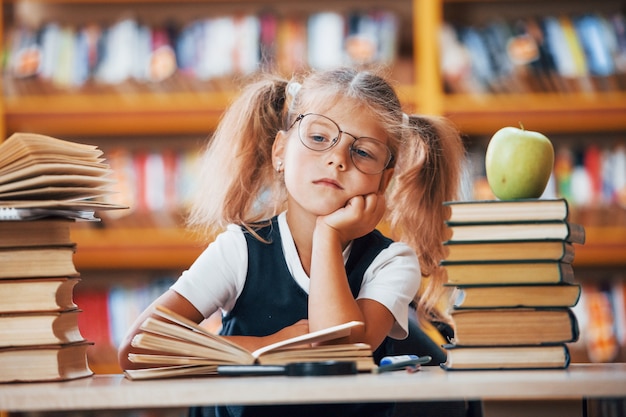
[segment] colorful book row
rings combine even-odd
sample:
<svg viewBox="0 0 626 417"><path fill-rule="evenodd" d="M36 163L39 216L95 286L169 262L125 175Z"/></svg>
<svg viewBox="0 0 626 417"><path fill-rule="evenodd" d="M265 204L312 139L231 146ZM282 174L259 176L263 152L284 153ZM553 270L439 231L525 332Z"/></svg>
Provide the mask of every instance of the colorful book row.
<svg viewBox="0 0 626 417"><path fill-rule="evenodd" d="M513 20L498 19L483 25L454 25L448 22L442 27L440 46L442 53L441 68L447 90L453 93L518 93L541 92L585 92L626 90L626 18L622 11L610 14L595 13L550 15L537 17L529 16Z"/></svg>
<svg viewBox="0 0 626 417"><path fill-rule="evenodd" d="M178 72L199 80L204 80L250 74L269 66L276 67L286 74L305 67L324 68L340 65L377 63L388 65L394 62L397 49L398 20L393 12L381 10L341 13L329 11L315 13L307 16L293 15L282 16L270 11L253 14L199 18L189 22L149 26L136 18L125 18L107 25L93 24L77 27L51 21L36 30L21 25L10 29L6 47L8 72L15 78L37 77L63 87L82 86L91 81L108 84L116 84L131 80L143 82L162 82Z"/></svg>

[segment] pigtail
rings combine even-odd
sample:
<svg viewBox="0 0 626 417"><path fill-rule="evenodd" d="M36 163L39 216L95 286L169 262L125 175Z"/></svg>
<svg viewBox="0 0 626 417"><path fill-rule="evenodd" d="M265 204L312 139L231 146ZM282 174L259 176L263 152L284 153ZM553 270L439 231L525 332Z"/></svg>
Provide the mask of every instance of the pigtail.
<svg viewBox="0 0 626 417"><path fill-rule="evenodd" d="M231 223L238 224L248 227L252 224L271 217L282 209L281 205L284 199L275 179L271 158L272 146L277 133L283 126L286 80L268 75L261 79L248 85L226 111L206 148L200 161L198 184L186 223L209 240Z"/></svg>
<svg viewBox="0 0 626 417"><path fill-rule="evenodd" d="M422 286L415 299L420 320L431 321L448 321L446 317L436 306L445 291L443 284L447 281L444 269L438 264L445 256L445 250L442 243L446 240L445 213L442 205L444 201L458 199L461 179L461 164L465 155L465 149L458 131L447 119L412 115L405 122L408 126L408 134L398 154L395 181L389 195L389 206L393 208L389 215L389 221L392 229L399 235L399 239L411 245L418 254L423 278Z"/></svg>

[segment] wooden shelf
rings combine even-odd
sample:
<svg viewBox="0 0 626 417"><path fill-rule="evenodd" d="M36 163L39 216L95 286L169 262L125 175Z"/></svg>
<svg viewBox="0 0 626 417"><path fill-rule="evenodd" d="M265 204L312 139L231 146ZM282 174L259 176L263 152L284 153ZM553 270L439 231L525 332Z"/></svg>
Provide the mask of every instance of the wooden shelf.
<svg viewBox="0 0 626 417"><path fill-rule="evenodd" d="M575 245L575 257L573 265L576 267L601 267L626 266L626 227L622 226L617 227L613 226L600 226L596 227L586 227L586 243L583 245Z"/></svg>
<svg viewBox="0 0 626 417"><path fill-rule="evenodd" d="M199 133L208 134L216 127L223 111L237 94L235 90L218 91L178 92L102 93L55 94L49 95L8 96L4 98L5 125L8 133L19 131L38 132L54 136L101 135L182 134ZM399 88L399 95L409 108L416 109L416 86L405 85Z"/></svg>
<svg viewBox="0 0 626 417"><path fill-rule="evenodd" d="M480 95L448 95L444 96L443 113L455 122L464 134L492 134L502 126L517 126L521 123L528 129L548 133L614 132L613 131L626 131L626 92L614 92L610 93L582 94L560 94L548 93L542 94Z"/></svg>
<svg viewBox="0 0 626 417"><path fill-rule="evenodd" d="M234 96L234 92L165 93L163 92L123 94L85 94L14 96L5 97L4 107L7 132L24 131L34 131L56 136L77 135L119 135L209 133L217 124L218 120L227 104Z"/></svg>
<svg viewBox="0 0 626 417"><path fill-rule="evenodd" d="M90 269L179 269L189 267L205 247L200 243L188 232L183 229L173 228L121 228L99 229L78 229L72 230L72 239L78 244L74 259L76 267L79 271Z"/></svg>
<svg viewBox="0 0 626 417"><path fill-rule="evenodd" d="M72 237L77 244L77 250L74 257L77 270L96 269L179 269L188 267L202 251L205 246L197 241L191 234L183 229L169 228L111 228L109 229L77 229L72 232ZM587 242L583 245L576 245L576 252L574 264L576 267L617 266L626 266L626 227L586 227Z"/></svg>
<svg viewBox="0 0 626 417"><path fill-rule="evenodd" d="M236 95L235 91L216 92L141 93L123 94L86 94L15 96L6 97L4 104L7 131L38 131L53 135L115 135L207 133L214 129L224 108ZM626 130L626 92L586 94L466 95L446 95L443 99L443 113L455 122L464 134L491 134L504 125L517 126L521 123L527 128L548 133L613 132ZM412 85L403 85L398 93L411 111L419 110L419 103L429 101L426 97L419 97L419 87Z"/></svg>

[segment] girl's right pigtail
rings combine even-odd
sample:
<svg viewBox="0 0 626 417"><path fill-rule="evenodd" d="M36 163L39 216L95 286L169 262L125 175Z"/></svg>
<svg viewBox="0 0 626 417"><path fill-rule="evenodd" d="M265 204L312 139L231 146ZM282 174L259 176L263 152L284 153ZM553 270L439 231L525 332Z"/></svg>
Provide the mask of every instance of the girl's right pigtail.
<svg viewBox="0 0 626 417"><path fill-rule="evenodd" d="M286 80L268 75L255 82L248 84L224 113L214 134L208 143L200 162L199 187L195 193L188 219L188 224L197 229L209 240L231 223L247 226L270 217L279 211L281 202L279 197L275 195L275 180L271 157L272 146L277 133L283 126Z"/></svg>
<svg viewBox="0 0 626 417"><path fill-rule="evenodd" d="M445 273L438 263L445 257L444 243L447 233L445 223L446 214L442 202L458 199L465 149L458 131L446 118L413 115L408 118L408 136L401 147L397 164L395 182L390 193L390 207L394 207L390 215L390 224L401 240L412 246L419 256L423 281L423 285L416 297L420 319L430 321L443 319L436 306L445 289L443 285L446 281Z"/></svg>

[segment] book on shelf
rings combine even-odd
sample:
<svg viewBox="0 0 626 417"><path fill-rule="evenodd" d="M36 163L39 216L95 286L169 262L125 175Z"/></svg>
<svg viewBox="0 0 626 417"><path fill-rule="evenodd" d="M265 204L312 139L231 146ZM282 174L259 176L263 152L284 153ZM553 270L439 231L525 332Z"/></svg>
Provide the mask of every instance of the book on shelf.
<svg viewBox="0 0 626 417"><path fill-rule="evenodd" d="M501 223L479 224L448 224L448 240L456 242L502 241L529 240L563 240L572 243L583 244L585 241L585 230L583 226L579 224L563 221L559 222L541 222L529 223L517 222Z"/></svg>
<svg viewBox="0 0 626 417"><path fill-rule="evenodd" d="M74 287L81 279L77 277L51 277L47 278L1 279L0 281L0 313L36 312L51 311L62 311L74 309L78 307L74 301Z"/></svg>
<svg viewBox="0 0 626 417"><path fill-rule="evenodd" d="M529 16L512 20L490 19L479 25L466 24L455 27L446 21L444 27L453 33L441 40L440 49L445 52L456 51L456 61L451 58L443 60L441 64L447 89L454 93L468 93L489 91L493 93L522 93L543 92L566 93L604 91L618 91L620 86L619 53L609 51L617 38L623 38L623 13L617 12L612 15L582 12L577 15L562 13L558 15ZM465 65L467 60L479 65ZM451 44L453 40L461 45Z"/></svg>
<svg viewBox="0 0 626 417"><path fill-rule="evenodd" d="M143 369L124 371L130 379L158 378L183 374L216 374L218 365L239 364L283 365L295 362L324 361L331 360L354 361L359 371L370 371L376 367L370 346L362 343L317 345L319 343L338 339L348 336L353 328L364 325L360 322L350 322L288 339L268 345L251 352L221 336L212 333L194 323L160 305L155 311L156 315L145 320L141 327L141 331L132 340L132 346L146 351L147 353L129 353L129 361L147 366Z"/></svg>
<svg viewBox="0 0 626 417"><path fill-rule="evenodd" d="M24 347L8 347L0 348L0 383L13 382L30 382L59 381L75 379L94 375L87 363L86 351L91 344L87 342L79 342L68 344L41 345Z"/></svg>
<svg viewBox="0 0 626 417"><path fill-rule="evenodd" d="M61 276L70 277L77 276L78 274L73 261L76 245L72 244L70 245L31 247L0 248L0 279L10 278L45 277L57 277Z"/></svg>
<svg viewBox="0 0 626 417"><path fill-rule="evenodd" d="M450 201L444 203L444 208L447 213L447 224L493 223L531 222L552 221L567 221L569 217L569 208L567 200L563 198L556 199L524 199L502 200L484 200Z"/></svg>
<svg viewBox="0 0 626 417"><path fill-rule="evenodd" d="M486 370L509 369L563 369L568 367L570 362L570 353L566 344L548 345L508 346L470 346L444 345L447 355L446 362L440 364L442 368L448 370Z"/></svg>
<svg viewBox="0 0 626 417"><path fill-rule="evenodd" d="M572 244L563 240L557 240L497 241L492 241L488 242L480 241L469 241L465 242L449 241L443 242L448 254L445 259L445 263L460 262L483 262L487 261L491 262L542 261L559 261L563 263L571 263L574 258L575 250Z"/></svg>
<svg viewBox="0 0 626 417"><path fill-rule="evenodd" d="M501 308L497 309L452 309L451 316L455 326L455 332L453 344L470 346L475 345L525 345L567 343L577 341L580 333L577 320L570 308Z"/></svg>
<svg viewBox="0 0 626 417"><path fill-rule="evenodd" d="M41 312L7 313L0 314L0 333L3 337L0 341L0 347L32 346L39 345L64 344L85 341L78 327L78 316L81 310L76 309L72 310L59 312Z"/></svg>
<svg viewBox="0 0 626 417"><path fill-rule="evenodd" d="M470 286L457 287L455 299L452 306L457 309L478 308L486 308L549 307L572 307L576 305L581 296L581 286L577 284L565 284L549 285L504 285Z"/></svg>
<svg viewBox="0 0 626 417"><path fill-rule="evenodd" d="M447 286L489 285L515 285L574 283L574 271L571 263L556 261L538 261L498 262L485 260L481 262L458 262L443 260L440 265L445 269L447 276Z"/></svg>

